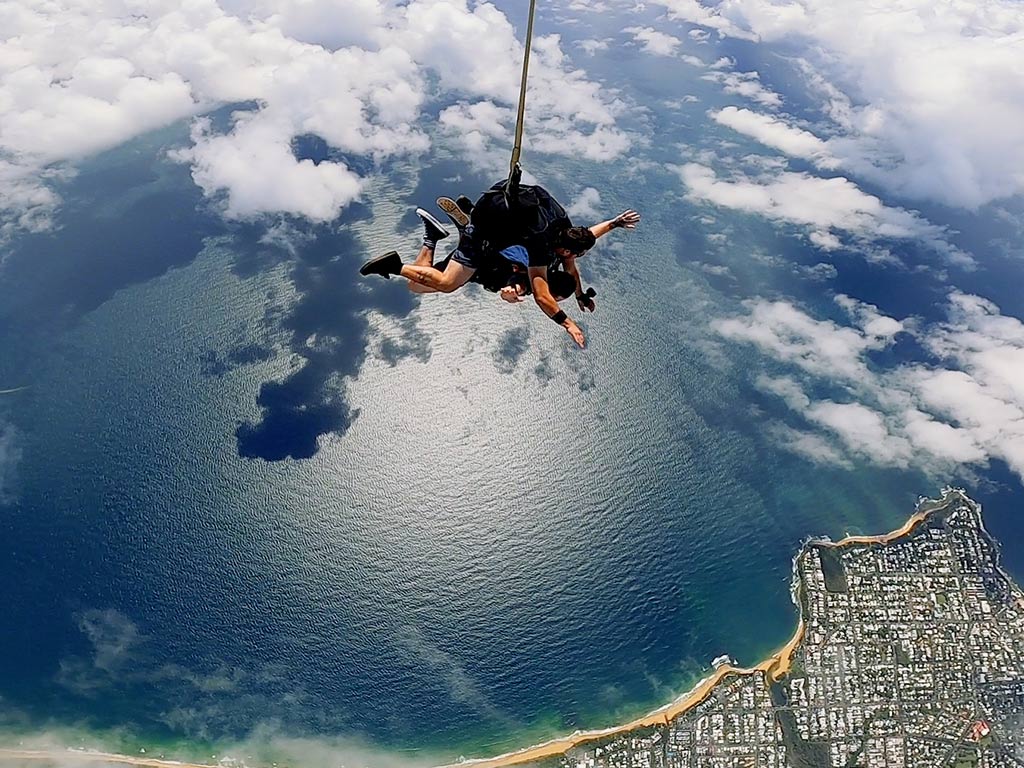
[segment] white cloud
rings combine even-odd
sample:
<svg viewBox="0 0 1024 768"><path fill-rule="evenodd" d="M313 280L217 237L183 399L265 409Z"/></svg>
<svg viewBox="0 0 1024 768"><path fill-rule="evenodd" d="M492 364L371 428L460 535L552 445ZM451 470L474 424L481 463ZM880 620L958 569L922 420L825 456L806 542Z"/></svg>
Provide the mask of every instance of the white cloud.
<svg viewBox="0 0 1024 768"><path fill-rule="evenodd" d="M835 444L821 435L816 433L803 431L781 424L776 423L769 426L770 433L779 444L786 449L811 461L816 464L837 466L845 468L852 468L853 464Z"/></svg>
<svg viewBox="0 0 1024 768"><path fill-rule="evenodd" d="M33 232L45 231L51 224L51 215L60 202L57 194L45 184L46 176L27 168L0 159L0 246L14 231L21 230ZM4 256L0 253L0 265ZM50 176L56 175L51 171Z"/></svg>
<svg viewBox="0 0 1024 768"><path fill-rule="evenodd" d="M569 10L587 14L604 13L610 10L609 5L601 0L570 0L568 6Z"/></svg>
<svg viewBox="0 0 1024 768"><path fill-rule="evenodd" d="M789 125L779 118L754 112L747 109L729 106L720 110L711 112L710 116L717 122L754 139L765 145L781 151L788 155L810 160L821 168L834 168L839 164L829 153L826 142L809 132Z"/></svg>
<svg viewBox="0 0 1024 768"><path fill-rule="evenodd" d="M731 279L735 279L731 270L728 266L720 264L711 264L700 262L695 262L695 265L704 272L716 277L726 277Z"/></svg>
<svg viewBox="0 0 1024 768"><path fill-rule="evenodd" d="M836 278L838 275L838 271L835 266L829 263L820 262L813 265L805 265L797 264L793 265L793 269L794 273L803 277L820 282Z"/></svg>
<svg viewBox="0 0 1024 768"><path fill-rule="evenodd" d="M660 56L674 56L682 41L674 36L654 29L650 27L627 27L623 31L632 35L635 42L641 44L645 52Z"/></svg>
<svg viewBox="0 0 1024 768"><path fill-rule="evenodd" d="M358 197L361 189L360 177L341 163L325 162L314 164L310 159L296 160L285 131L280 131L258 115L242 115L229 135L218 135L211 132L206 121L198 121L192 132L194 147L176 155L193 164L192 178L209 196L223 190L227 191L225 215L230 218L250 218L266 213L284 213L303 216L315 221L330 221L342 207Z"/></svg>
<svg viewBox="0 0 1024 768"><path fill-rule="evenodd" d="M507 159L493 150L495 146L505 145L511 146L513 139L513 126L515 115L512 109L500 106L488 101L479 101L471 104L461 103L444 109L439 116L439 123L444 131L459 141L461 153L472 166L496 172L506 169Z"/></svg>
<svg viewBox="0 0 1024 768"><path fill-rule="evenodd" d="M789 302L758 300L747 303L748 316L720 319L712 322L712 329L724 337L754 343L775 358L797 366L807 373L852 382L862 380L870 374L863 357L867 351L885 348L893 338L868 334L858 327L847 327L830 320L815 320Z"/></svg>
<svg viewBox="0 0 1024 768"><path fill-rule="evenodd" d="M824 427L836 435L848 450L865 457L877 463L900 467L907 467L913 451L910 441L901 435L891 433L882 414L857 402L837 403L827 400L812 404L803 413L807 419Z"/></svg>
<svg viewBox="0 0 1024 768"><path fill-rule="evenodd" d="M881 465L904 467L913 465L934 472L947 472L958 465L983 465L994 458L1004 461L1024 479L1024 322L1001 313L994 304L976 296L954 293L949 296L947 320L926 325L887 317L872 306L841 295L835 300L853 319L852 327L813 317L789 303L760 300L748 302L746 315L719 320L712 326L722 337L755 345L778 364L791 367L796 375L759 375L754 382L758 389L781 399L808 427L817 427L821 433L779 424L770 425L771 433L785 446L803 455L832 446L841 453L825 460L836 464L858 456ZM900 332L914 334L939 360L910 361L890 370L877 370L870 360L870 352L889 346ZM843 396L814 397L824 387Z"/></svg>
<svg viewBox="0 0 1024 768"><path fill-rule="evenodd" d="M15 488L17 468L21 457L20 441L14 427L5 421L0 420L0 503L11 503L15 497Z"/></svg>
<svg viewBox="0 0 1024 768"><path fill-rule="evenodd" d="M253 14L258 8L262 17L288 37L298 41L324 47L329 50L336 50L348 46L372 47L374 43L374 31L385 25L387 4L378 0L345 0L344 4L332 0L295 0L283 2L276 0L266 0L259 2L230 0L221 4L235 15L243 13ZM231 7L237 3L237 8Z"/></svg>
<svg viewBox="0 0 1024 768"><path fill-rule="evenodd" d="M774 377L762 374L755 381L755 386L763 392L775 395L783 400L794 410L805 410L810 404L810 399L805 393L802 386L795 379L786 376ZM727 332L722 335L729 335Z"/></svg>
<svg viewBox="0 0 1024 768"><path fill-rule="evenodd" d="M772 176L755 178L739 175L730 180L720 179L710 167L696 163L689 163L675 169L688 190L688 198L764 216L771 219L807 227L814 243L829 250L839 246L838 231L863 243L876 239L905 239L922 241L953 262L965 267L973 265L972 259L946 241L946 230L928 222L913 212L884 205L878 198L862 191L851 181L843 177L821 178L804 173L785 172Z"/></svg>
<svg viewBox="0 0 1024 768"><path fill-rule="evenodd" d="M694 0L654 0L676 18L717 30L722 34L784 46L788 56L803 54L812 84L823 85L831 116L846 135L846 141L834 141L831 148L846 166L904 195L972 208L991 201L1024 192L1024 55L1024 8L1014 0L986 0L976 3L911 0L882 4L852 0L792 0L783 4L767 0L726 0L702 3Z"/></svg>
<svg viewBox="0 0 1024 768"><path fill-rule="evenodd" d="M704 80L720 83L726 93L737 95L768 107L779 107L783 104L781 96L763 85L757 72L729 72L720 70L717 66L725 60L730 66L732 62L726 59L721 59L711 66L712 71L702 76Z"/></svg>
<svg viewBox="0 0 1024 768"><path fill-rule="evenodd" d="M897 334L906 330L906 324L894 318L881 314L876 306L862 302L856 299L843 294L837 294L834 299L837 305L841 307L855 322L860 331L867 337L880 343L887 344L894 340Z"/></svg>
<svg viewBox="0 0 1024 768"><path fill-rule="evenodd" d="M817 230L810 233L808 237L811 242L820 249L826 251L831 251L836 250L842 247L842 242L833 232Z"/></svg>
<svg viewBox="0 0 1024 768"><path fill-rule="evenodd" d="M114 609L85 611L75 616L79 629L91 644L91 654L88 659L81 657L69 657L61 661L58 676L60 684L79 693L88 694L121 681L136 674L141 660L140 653L145 640L134 623L125 615Z"/></svg>
<svg viewBox="0 0 1024 768"><path fill-rule="evenodd" d="M608 50L609 45L609 41L606 39L587 39L576 42L576 46L592 57L596 52Z"/></svg>
<svg viewBox="0 0 1024 768"><path fill-rule="evenodd" d="M236 119L226 134L218 136L207 123L197 123L193 146L179 156L193 164L194 176L205 192L223 197L227 214L238 218L279 211L325 221L358 194L361 179L336 156L318 164L290 158L293 139L310 134L320 136L335 153L377 160L427 151L433 116L423 114L433 71L443 91L472 102L490 102L502 108L516 103L522 46L509 19L489 2L467 5L466 0L413 0L402 5L385 0L357 0L339 5L322 0L255 0L195 0L184 5L170 0L100 0L95 3L57 0L53 3L0 7L0 89L1 227L40 227L58 200L39 180L48 170L116 145L151 129L234 102L255 102L255 110ZM537 38L531 70L531 147L538 152L580 155L601 161L624 152L630 142L614 124L624 105L565 58L556 35Z"/></svg>
<svg viewBox="0 0 1024 768"><path fill-rule="evenodd" d="M671 18L697 24L717 30L720 34L744 39L755 40L757 36L740 26L736 25L724 14L714 8L706 7L698 0L652 0L653 5L664 7Z"/></svg>
<svg viewBox="0 0 1024 768"><path fill-rule="evenodd" d="M584 219L597 221L601 214L600 208L601 198L599 191L592 187L585 187L567 209L569 216L574 219Z"/></svg>

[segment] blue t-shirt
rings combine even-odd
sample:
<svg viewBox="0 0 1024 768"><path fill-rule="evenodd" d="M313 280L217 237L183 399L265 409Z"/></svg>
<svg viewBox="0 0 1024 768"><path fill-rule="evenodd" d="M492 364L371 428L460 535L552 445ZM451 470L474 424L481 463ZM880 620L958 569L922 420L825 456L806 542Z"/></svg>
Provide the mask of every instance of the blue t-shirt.
<svg viewBox="0 0 1024 768"><path fill-rule="evenodd" d="M526 247L519 245L512 245L501 250L500 253L506 260L520 265L527 269L530 265L529 253Z"/></svg>

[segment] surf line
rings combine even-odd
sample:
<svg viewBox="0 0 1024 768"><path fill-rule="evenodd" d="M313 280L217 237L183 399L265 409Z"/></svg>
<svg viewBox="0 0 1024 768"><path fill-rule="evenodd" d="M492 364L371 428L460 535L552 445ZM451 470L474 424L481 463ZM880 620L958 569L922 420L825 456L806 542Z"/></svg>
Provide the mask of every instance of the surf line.
<svg viewBox="0 0 1024 768"><path fill-rule="evenodd" d="M72 759L76 761L102 763L113 763L137 766L144 768L219 768L219 766L189 763L172 760L138 757L108 753L72 749L60 750L20 750L0 748L0 759L46 761L55 763Z"/></svg>

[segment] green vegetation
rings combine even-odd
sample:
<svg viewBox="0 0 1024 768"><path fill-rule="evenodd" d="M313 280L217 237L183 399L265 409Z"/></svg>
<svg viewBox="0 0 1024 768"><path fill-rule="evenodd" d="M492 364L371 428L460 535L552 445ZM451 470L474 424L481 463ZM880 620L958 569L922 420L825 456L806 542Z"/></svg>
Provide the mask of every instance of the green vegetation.
<svg viewBox="0 0 1024 768"><path fill-rule="evenodd" d="M822 567L822 573L827 591L833 593L847 593L849 588L846 574L838 549L823 546L818 549Z"/></svg>

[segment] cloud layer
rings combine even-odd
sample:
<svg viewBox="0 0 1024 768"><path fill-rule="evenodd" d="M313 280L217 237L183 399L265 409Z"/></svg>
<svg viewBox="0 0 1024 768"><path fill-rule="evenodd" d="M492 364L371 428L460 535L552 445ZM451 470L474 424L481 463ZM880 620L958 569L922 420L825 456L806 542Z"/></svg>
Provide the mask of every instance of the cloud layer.
<svg viewBox="0 0 1024 768"><path fill-rule="evenodd" d="M435 118L427 104L432 95L455 96L461 113L511 125L522 47L507 17L488 2L470 6L463 0L414 0L406 5L383 0L359 0L341 7L316 0L247 4L226 0L200 0L184 5L166 0L103 0L94 4L61 0L40 6L0 6L0 115L0 181L4 181L0 203L5 225L38 228L57 201L39 177L47 169L117 145L137 135L224 104L250 104L225 126L199 120L192 134L192 146L177 156L192 164L195 180L208 194L223 197L225 213L238 219L276 211L326 221L360 194L362 172L353 171L353 157L378 163L390 157L426 152ZM620 105L565 58L557 35L538 38L531 76L532 144L539 152L580 153L595 160L614 157L629 145L614 123ZM327 144L321 157L301 157L294 144L312 135Z"/></svg>
<svg viewBox="0 0 1024 768"><path fill-rule="evenodd" d="M1024 479L1024 322L1002 314L997 306L977 296L954 292L948 297L947 320L931 324L887 317L874 307L840 294L835 300L851 319L850 325L815 318L786 301L749 301L745 315L715 321L712 328L724 338L753 345L789 372L758 374L754 383L760 390L783 401L801 424L775 424L771 431L790 449L818 461L846 465L854 458L882 465L947 472L964 465L982 466L994 458L1003 461ZM911 334L931 354L933 359L906 363L897 368L879 371L871 362L871 354L890 347L900 334Z"/></svg>
<svg viewBox="0 0 1024 768"><path fill-rule="evenodd" d="M831 148L853 172L876 180L901 195L971 208L1024 191L1024 90L1024 8L1012 0L987 0L977 3L949 3L930 0L869 1L797 0L780 4L766 0L725 0L711 4L690 0L655 0L671 17L717 30L720 34L785 47L788 56L796 51L802 58L808 85L821 96L833 128L843 139L831 142Z"/></svg>
<svg viewBox="0 0 1024 768"><path fill-rule="evenodd" d="M974 263L970 257L948 242L944 228L931 224L912 211L886 205L878 198L864 192L846 177L821 178L802 172L769 173L754 178L738 172L729 178L720 178L712 168L698 163L687 163L675 168L691 199L763 216L770 219L806 227L810 241L823 250L832 250L844 244L838 234L857 244L863 245L875 240L916 240L922 242L961 266L970 266Z"/></svg>

